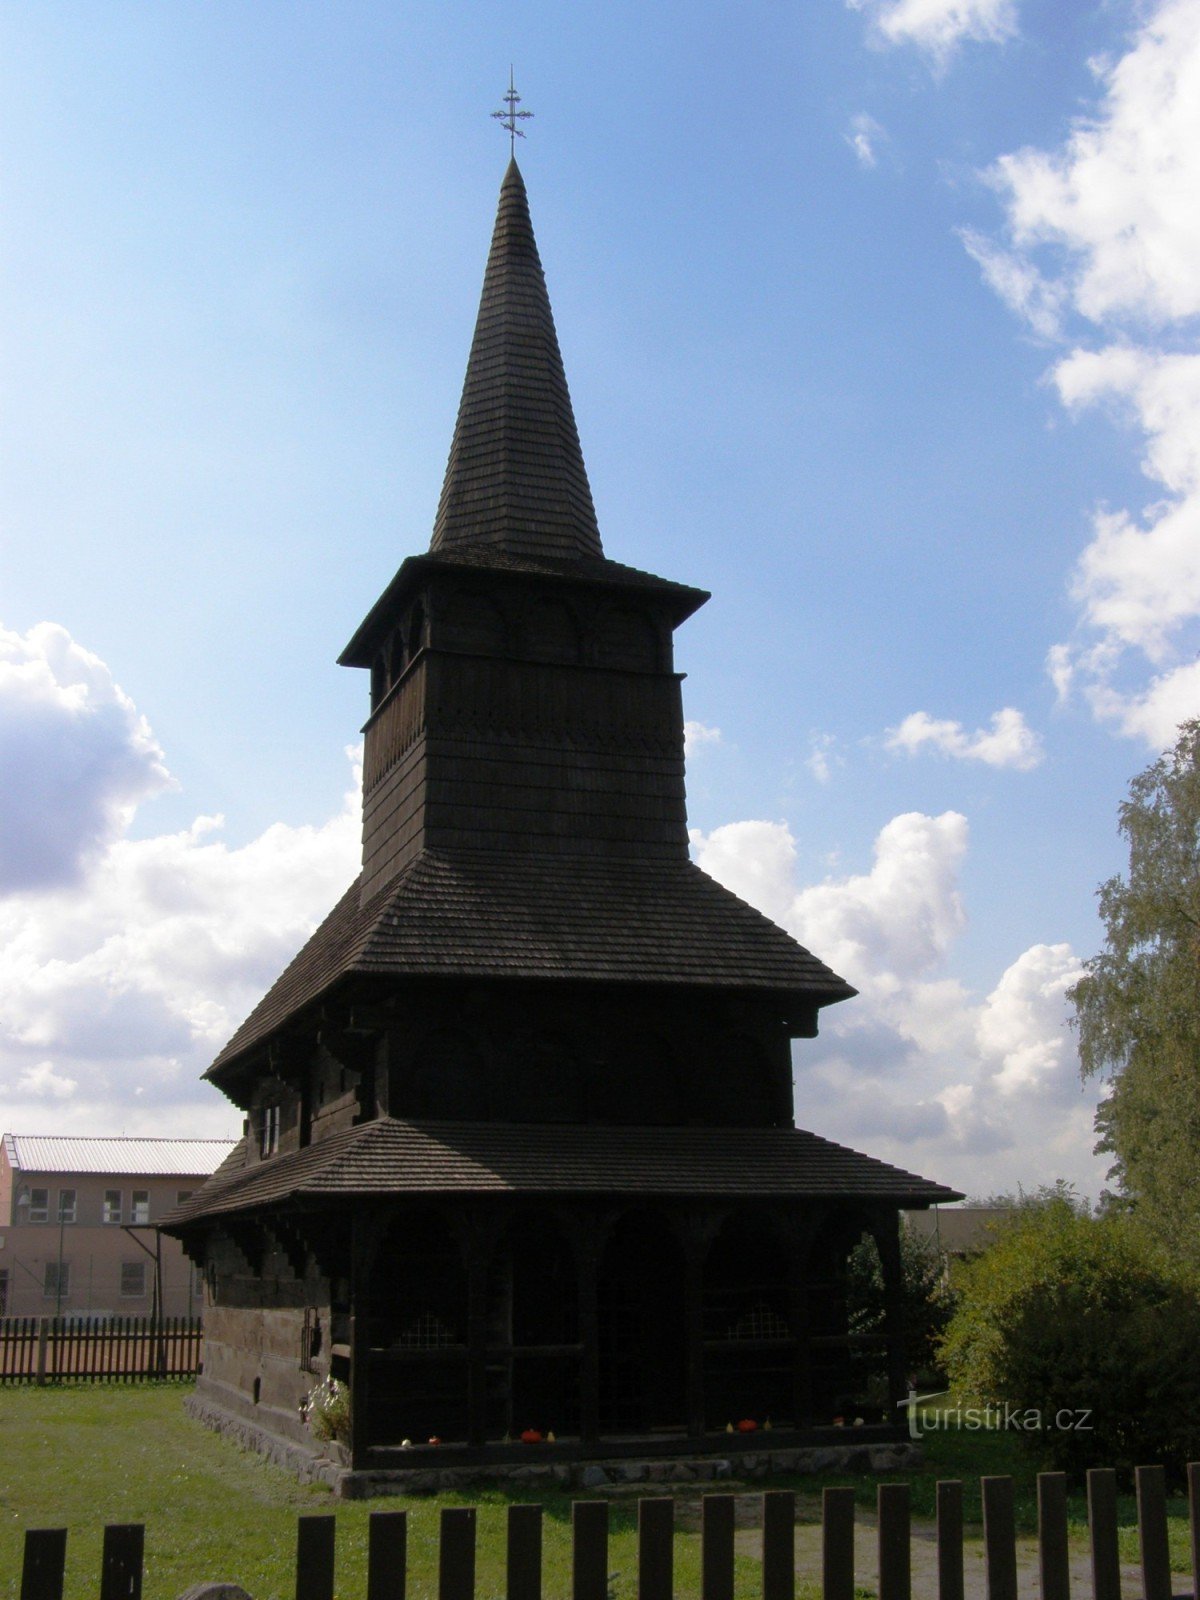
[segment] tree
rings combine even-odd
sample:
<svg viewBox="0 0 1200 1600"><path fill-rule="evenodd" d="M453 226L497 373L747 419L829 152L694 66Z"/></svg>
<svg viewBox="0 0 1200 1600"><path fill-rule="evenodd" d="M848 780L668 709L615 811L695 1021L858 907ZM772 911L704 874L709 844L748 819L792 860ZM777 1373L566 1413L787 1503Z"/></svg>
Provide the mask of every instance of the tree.
<svg viewBox="0 0 1200 1600"><path fill-rule="evenodd" d="M1200 1337L1200 1303L1184 1271L1165 1249L1148 1242L1144 1230L1126 1213L1095 1214L1062 1189L1027 1198L996 1230L991 1246L956 1269L958 1304L942 1344L942 1356L954 1391L965 1406L994 1407L989 1421L1014 1429L1020 1442L1046 1466L1064 1469L1162 1462L1178 1473L1200 1450L1200 1372L1193 1356Z"/></svg>
<svg viewBox="0 0 1200 1600"><path fill-rule="evenodd" d="M1200 924L1200 719L1184 723L1175 746L1131 781L1129 799L1120 807L1119 829L1129 842L1129 875L1107 880L1097 893L1106 933L1106 949L1085 964L1085 974L1067 994L1074 1005L1083 1077L1107 1076L1110 1088L1097 1113L1098 1149L1116 1158L1111 1173L1121 1195L1147 1230L1195 1266L1200 1266Z"/></svg>

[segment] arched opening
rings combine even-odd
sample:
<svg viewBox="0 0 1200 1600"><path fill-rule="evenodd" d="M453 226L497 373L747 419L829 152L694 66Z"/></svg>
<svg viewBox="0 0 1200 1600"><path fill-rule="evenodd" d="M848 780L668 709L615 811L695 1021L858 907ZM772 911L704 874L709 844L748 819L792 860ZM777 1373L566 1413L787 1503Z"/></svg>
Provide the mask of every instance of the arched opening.
<svg viewBox="0 0 1200 1600"><path fill-rule="evenodd" d="M657 671L660 663L660 649L657 631L652 620L646 613L628 608L613 609L603 613L599 619L597 653L600 664L632 671Z"/></svg>
<svg viewBox="0 0 1200 1600"><path fill-rule="evenodd" d="M580 639L578 625L569 607L562 601L542 598L532 606L525 620L524 631L525 654L532 660L539 661L574 663L580 659Z"/></svg>
<svg viewBox="0 0 1200 1600"><path fill-rule="evenodd" d="M448 595L435 617L437 637L436 642L439 647L473 654L496 655L504 652L506 630L503 615L495 603L484 595L466 592Z"/></svg>
<svg viewBox="0 0 1200 1600"><path fill-rule="evenodd" d="M518 1036L508 1054L506 1076L506 1098L509 1117L518 1122L576 1123L584 1120L584 1093L577 1048L565 1034L554 1030L528 1032Z"/></svg>
<svg viewBox="0 0 1200 1600"><path fill-rule="evenodd" d="M516 1439L528 1428L562 1437L579 1433L579 1331L577 1275L574 1255L552 1216L540 1210L519 1214L494 1254L488 1280L488 1398L487 1437Z"/></svg>
<svg viewBox="0 0 1200 1600"><path fill-rule="evenodd" d="M766 1051L757 1040L743 1033L728 1033L717 1036L712 1049L705 1102L709 1120L713 1125L738 1126L771 1126L777 1124L777 1097Z"/></svg>
<svg viewBox="0 0 1200 1600"><path fill-rule="evenodd" d="M611 1058L594 1073L590 1088L591 1119L598 1122L625 1125L668 1126L684 1122L682 1093L677 1059L669 1043L660 1036L652 1034L630 1034L619 1042Z"/></svg>
<svg viewBox="0 0 1200 1600"><path fill-rule="evenodd" d="M809 1251L804 1274L804 1291L811 1344L809 1379L812 1422L827 1425L839 1417L853 1423L858 1378L852 1358L849 1300L849 1260L861 1233L861 1223L845 1217L830 1221L818 1234Z"/></svg>
<svg viewBox="0 0 1200 1600"><path fill-rule="evenodd" d="M425 613L423 604L418 599L413 606L409 618L406 632L407 660L410 661L425 646Z"/></svg>
<svg viewBox="0 0 1200 1600"><path fill-rule="evenodd" d="M412 1061L403 1098L407 1115L417 1118L473 1120L486 1115L486 1086L482 1054L475 1040L465 1030L449 1028L434 1030L421 1041Z"/></svg>
<svg viewBox="0 0 1200 1600"><path fill-rule="evenodd" d="M663 1214L644 1208L620 1218L610 1234L602 1254L598 1287L599 1333L599 1432L606 1436L686 1433L684 1293L684 1262L680 1245Z"/></svg>
<svg viewBox="0 0 1200 1600"><path fill-rule="evenodd" d="M433 1210L397 1219L381 1239L374 1258L368 1323L370 1420L371 1439L380 1443L423 1442L429 1439L465 1440L468 1426L467 1358L468 1278L455 1234L442 1214Z"/></svg>
<svg viewBox="0 0 1200 1600"><path fill-rule="evenodd" d="M710 1246L704 1268L702 1314L704 1344L706 1426L711 1432L752 1419L761 1428L768 1419L776 1426L794 1421L796 1336L791 1317L788 1256L769 1218L740 1212L726 1221Z"/></svg>

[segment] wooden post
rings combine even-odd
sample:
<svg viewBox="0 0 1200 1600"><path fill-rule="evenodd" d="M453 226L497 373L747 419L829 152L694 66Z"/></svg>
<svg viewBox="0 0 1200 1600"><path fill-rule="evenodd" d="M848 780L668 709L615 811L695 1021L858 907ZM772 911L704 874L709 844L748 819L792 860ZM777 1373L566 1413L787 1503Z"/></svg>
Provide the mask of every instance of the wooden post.
<svg viewBox="0 0 1200 1600"><path fill-rule="evenodd" d="M1135 1475L1144 1600L1172 1600L1171 1572L1166 1515L1166 1493L1164 1468L1160 1465L1136 1467Z"/></svg>
<svg viewBox="0 0 1200 1600"><path fill-rule="evenodd" d="M438 1600L474 1600L476 1552L476 1510L472 1507L442 1508L440 1520L440 1543L438 1573Z"/></svg>
<svg viewBox="0 0 1200 1600"><path fill-rule="evenodd" d="M825 1487L822 1496L823 1547L822 1552L822 1586L823 1600L854 1600L854 1579L855 1557L854 1547L855 1495L852 1487Z"/></svg>
<svg viewBox="0 0 1200 1600"><path fill-rule="evenodd" d="M1200 1596L1200 1463L1194 1462L1187 1466L1190 1537L1193 1581L1193 1596Z"/></svg>
<svg viewBox="0 0 1200 1600"><path fill-rule="evenodd" d="M507 1515L506 1592L507 1600L542 1600L542 1506L535 1504L509 1505Z"/></svg>
<svg viewBox="0 0 1200 1600"><path fill-rule="evenodd" d="M764 1493L762 1511L762 1546L763 1600L795 1600L795 1496L792 1491L774 1490Z"/></svg>
<svg viewBox="0 0 1200 1600"><path fill-rule="evenodd" d="M1118 1543L1115 1470L1110 1469L1088 1469L1087 1484L1093 1589L1093 1600L1120 1600L1121 1585Z"/></svg>
<svg viewBox="0 0 1200 1600"><path fill-rule="evenodd" d="M109 1525L104 1528L101 1567L100 1600L141 1600L144 1541L144 1527L139 1524Z"/></svg>
<svg viewBox="0 0 1200 1600"><path fill-rule="evenodd" d="M936 1533L939 1600L964 1600L963 1533L963 1509L962 1482L958 1480L942 1480L936 1484Z"/></svg>
<svg viewBox="0 0 1200 1600"><path fill-rule="evenodd" d="M64 1582L67 1529L29 1529L25 1533L20 1595L20 1600L62 1600Z"/></svg>
<svg viewBox="0 0 1200 1600"><path fill-rule="evenodd" d="M702 1567L701 1600L733 1600L735 1496L729 1494L707 1494L702 1497Z"/></svg>
<svg viewBox="0 0 1200 1600"><path fill-rule="evenodd" d="M702 1440L706 1431L703 1319L703 1284L704 1262L707 1245L698 1228L692 1227L685 1235L684 1271L685 1405L688 1438Z"/></svg>
<svg viewBox="0 0 1200 1600"><path fill-rule="evenodd" d="M366 1600L405 1600L407 1547L407 1513L403 1511L370 1513L368 1527L368 1566Z"/></svg>
<svg viewBox="0 0 1200 1600"><path fill-rule="evenodd" d="M489 1244L482 1227L475 1227L468 1236L466 1251L468 1317L467 1337L468 1349L468 1414L467 1437L471 1446L483 1446L487 1437L487 1336Z"/></svg>
<svg viewBox="0 0 1200 1600"><path fill-rule="evenodd" d="M1041 1600L1070 1600L1069 1558L1067 1536L1067 1477L1062 1472L1044 1472L1037 1475L1039 1546L1039 1565Z"/></svg>
<svg viewBox="0 0 1200 1600"><path fill-rule="evenodd" d="M577 1241L576 1250L578 1309L581 1346L580 1371L581 1439L586 1444L593 1444L598 1440L600 1431L599 1284L600 1241L595 1231L599 1225L594 1219L584 1218L584 1228L591 1221L592 1231Z"/></svg>
<svg viewBox="0 0 1200 1600"><path fill-rule="evenodd" d="M296 1575L295 1592L296 1600L333 1600L336 1524L334 1514L299 1516L297 1527Z"/></svg>
<svg viewBox="0 0 1200 1600"><path fill-rule="evenodd" d="M576 1500L572 1505L572 1600L607 1600L608 1580L608 1502Z"/></svg>
<svg viewBox="0 0 1200 1600"><path fill-rule="evenodd" d="M637 1600L673 1600L674 1586L673 1576L674 1500L668 1497L640 1499L638 1503L638 1565Z"/></svg>
<svg viewBox="0 0 1200 1600"><path fill-rule="evenodd" d="M988 1476L981 1479L983 1506L987 1592L988 1600L1018 1600L1017 1591L1013 1481L1009 1476Z"/></svg>
<svg viewBox="0 0 1200 1600"><path fill-rule="evenodd" d="M44 1316L38 1319L38 1337L36 1371L36 1386L45 1386L46 1378L48 1327L48 1319Z"/></svg>
<svg viewBox="0 0 1200 1600"><path fill-rule="evenodd" d="M879 1600L910 1600L911 1589L910 1518L910 1492L908 1483L879 1484L877 1495L879 1582Z"/></svg>

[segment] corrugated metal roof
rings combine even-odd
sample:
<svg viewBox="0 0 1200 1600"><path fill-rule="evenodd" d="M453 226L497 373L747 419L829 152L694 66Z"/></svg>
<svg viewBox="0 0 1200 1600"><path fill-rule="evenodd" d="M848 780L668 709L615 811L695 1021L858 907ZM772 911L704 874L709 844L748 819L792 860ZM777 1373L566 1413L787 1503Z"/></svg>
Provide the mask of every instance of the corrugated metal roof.
<svg viewBox="0 0 1200 1600"><path fill-rule="evenodd" d="M89 1173L118 1175L199 1177L211 1175L231 1151L235 1141L218 1139L175 1139L144 1137L83 1137L4 1134L5 1151L12 1166L28 1173Z"/></svg>

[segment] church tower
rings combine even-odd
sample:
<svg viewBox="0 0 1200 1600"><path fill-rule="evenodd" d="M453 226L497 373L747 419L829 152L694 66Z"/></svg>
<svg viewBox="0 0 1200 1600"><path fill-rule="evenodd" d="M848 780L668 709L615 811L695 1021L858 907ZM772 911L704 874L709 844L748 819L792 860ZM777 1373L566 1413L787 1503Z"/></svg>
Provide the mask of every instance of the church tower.
<svg viewBox="0 0 1200 1600"><path fill-rule="evenodd" d="M551 1454L565 1464L624 1456L728 1451L727 1421L772 1417L774 1448L803 1449L866 1390L869 1378L846 1330L845 1259L864 1231L876 1239L893 1299L898 1285L897 1209L952 1198L951 1191L793 1127L791 1040L815 1035L819 1010L855 991L785 933L688 860L681 691L672 635L708 597L703 591L608 560L603 551L521 176L514 161L505 175L447 471L428 551L405 560L340 657L369 673L361 876L219 1055L207 1076L247 1112L247 1136L226 1166L168 1224L207 1270L206 1363L194 1408L210 1422L306 1448L297 1402L318 1375L349 1381L354 1410L351 1472L519 1460L522 1431L554 1432ZM898 1401L903 1377L896 1325L890 1326L878 1378ZM897 1415L875 1437L896 1437Z"/></svg>

